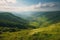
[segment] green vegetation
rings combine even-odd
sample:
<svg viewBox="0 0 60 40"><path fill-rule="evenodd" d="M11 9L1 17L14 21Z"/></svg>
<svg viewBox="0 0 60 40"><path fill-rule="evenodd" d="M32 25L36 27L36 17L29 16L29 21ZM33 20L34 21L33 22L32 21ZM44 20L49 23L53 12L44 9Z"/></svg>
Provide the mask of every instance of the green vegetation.
<svg viewBox="0 0 60 40"><path fill-rule="evenodd" d="M36 15L36 13L32 15L32 16L28 21L22 18L16 16L10 13L6 12L1 12L0 15L0 40L60 40L60 12L43 12L40 16L40 13L37 13Z"/></svg>
<svg viewBox="0 0 60 40"><path fill-rule="evenodd" d="M0 40L60 40L60 23L56 23L58 24L54 24L48 27L41 28L33 29L28 30L30 29L28 29L15 32L6 32L0 33Z"/></svg>
<svg viewBox="0 0 60 40"><path fill-rule="evenodd" d="M23 19L14 15L11 13L5 12L1 12L0 15L0 26L7 27L17 28L15 27L22 29L26 29L27 28L26 25L26 20ZM21 26L22 26L22 27L21 28Z"/></svg>

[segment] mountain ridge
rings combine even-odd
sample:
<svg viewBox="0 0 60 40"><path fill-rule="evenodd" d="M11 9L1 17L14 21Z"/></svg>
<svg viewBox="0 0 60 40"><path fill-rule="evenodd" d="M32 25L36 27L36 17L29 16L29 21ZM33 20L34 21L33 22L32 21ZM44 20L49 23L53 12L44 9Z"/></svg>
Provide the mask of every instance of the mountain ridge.
<svg viewBox="0 0 60 40"><path fill-rule="evenodd" d="M8 27L6 26L10 27L8 26L12 27L16 27L25 28L26 20L23 19L12 14L13 13L5 12L1 12L0 15L0 26L3 26ZM21 26L23 27L20 27Z"/></svg>

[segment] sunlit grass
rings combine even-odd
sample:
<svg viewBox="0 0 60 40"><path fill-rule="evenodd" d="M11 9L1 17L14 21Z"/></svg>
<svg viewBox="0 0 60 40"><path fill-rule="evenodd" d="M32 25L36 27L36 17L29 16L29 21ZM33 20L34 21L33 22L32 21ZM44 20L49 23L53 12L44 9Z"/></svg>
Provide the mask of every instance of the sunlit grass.
<svg viewBox="0 0 60 40"><path fill-rule="evenodd" d="M58 24L53 24L47 27L45 27L34 29L28 29L15 32L4 32L1 34L0 35L0 40L60 40L60 23L56 23Z"/></svg>

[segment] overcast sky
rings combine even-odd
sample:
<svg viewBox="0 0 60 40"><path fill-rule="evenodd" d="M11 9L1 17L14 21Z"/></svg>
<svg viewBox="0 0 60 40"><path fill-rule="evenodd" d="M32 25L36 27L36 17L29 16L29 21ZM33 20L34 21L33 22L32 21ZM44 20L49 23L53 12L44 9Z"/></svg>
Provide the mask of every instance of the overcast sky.
<svg viewBox="0 0 60 40"><path fill-rule="evenodd" d="M30 11L60 11L60 0L0 0L0 11L5 11L9 12L7 11L12 12L17 12Z"/></svg>

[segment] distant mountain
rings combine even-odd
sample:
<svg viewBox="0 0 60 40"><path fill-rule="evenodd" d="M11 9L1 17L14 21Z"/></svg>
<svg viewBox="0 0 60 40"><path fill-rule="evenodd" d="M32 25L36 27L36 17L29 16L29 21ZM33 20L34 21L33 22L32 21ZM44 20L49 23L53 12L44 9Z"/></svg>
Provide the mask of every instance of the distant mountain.
<svg viewBox="0 0 60 40"><path fill-rule="evenodd" d="M22 18L26 20L28 20L29 16L30 18L33 12L12 12L14 15Z"/></svg>
<svg viewBox="0 0 60 40"><path fill-rule="evenodd" d="M38 17L42 17L45 16L43 17L48 18L47 21L51 21L55 23L55 22L59 22L60 20L60 11L54 11L50 12L44 12L34 13L33 16Z"/></svg>
<svg viewBox="0 0 60 40"><path fill-rule="evenodd" d="M19 17L25 18L27 20L34 20L34 18L40 17L40 19L43 15L44 16L50 20L50 19L53 20L53 17L58 17L59 16L60 18L59 14L60 16L60 11L51 11L49 12L26 12L14 13L13 14Z"/></svg>
<svg viewBox="0 0 60 40"><path fill-rule="evenodd" d="M29 28L35 28L44 27L45 25L45 27L55 23L60 22L60 11L53 11L51 12L21 12L20 14L16 13L14 14L13 12L13 14L9 12L0 12L0 26L7 27L17 27L22 29ZM29 14L30 14L30 15L29 16Z"/></svg>
<svg viewBox="0 0 60 40"><path fill-rule="evenodd" d="M13 27L11 28L17 27L21 29L23 28L23 29L27 28L26 25L26 20L23 19L12 14L13 13L5 12L0 12L0 26L5 27Z"/></svg>
<svg viewBox="0 0 60 40"><path fill-rule="evenodd" d="M60 22L60 11L52 11L50 12L33 12L31 16L31 17L28 18L30 22L31 25L36 25L34 26L40 27L49 25Z"/></svg>
<svg viewBox="0 0 60 40"><path fill-rule="evenodd" d="M23 12L13 14L19 17L22 17L23 18L29 22L28 25L35 27L40 27L45 26L56 23L56 22L60 22L60 11L51 11L49 12Z"/></svg>

